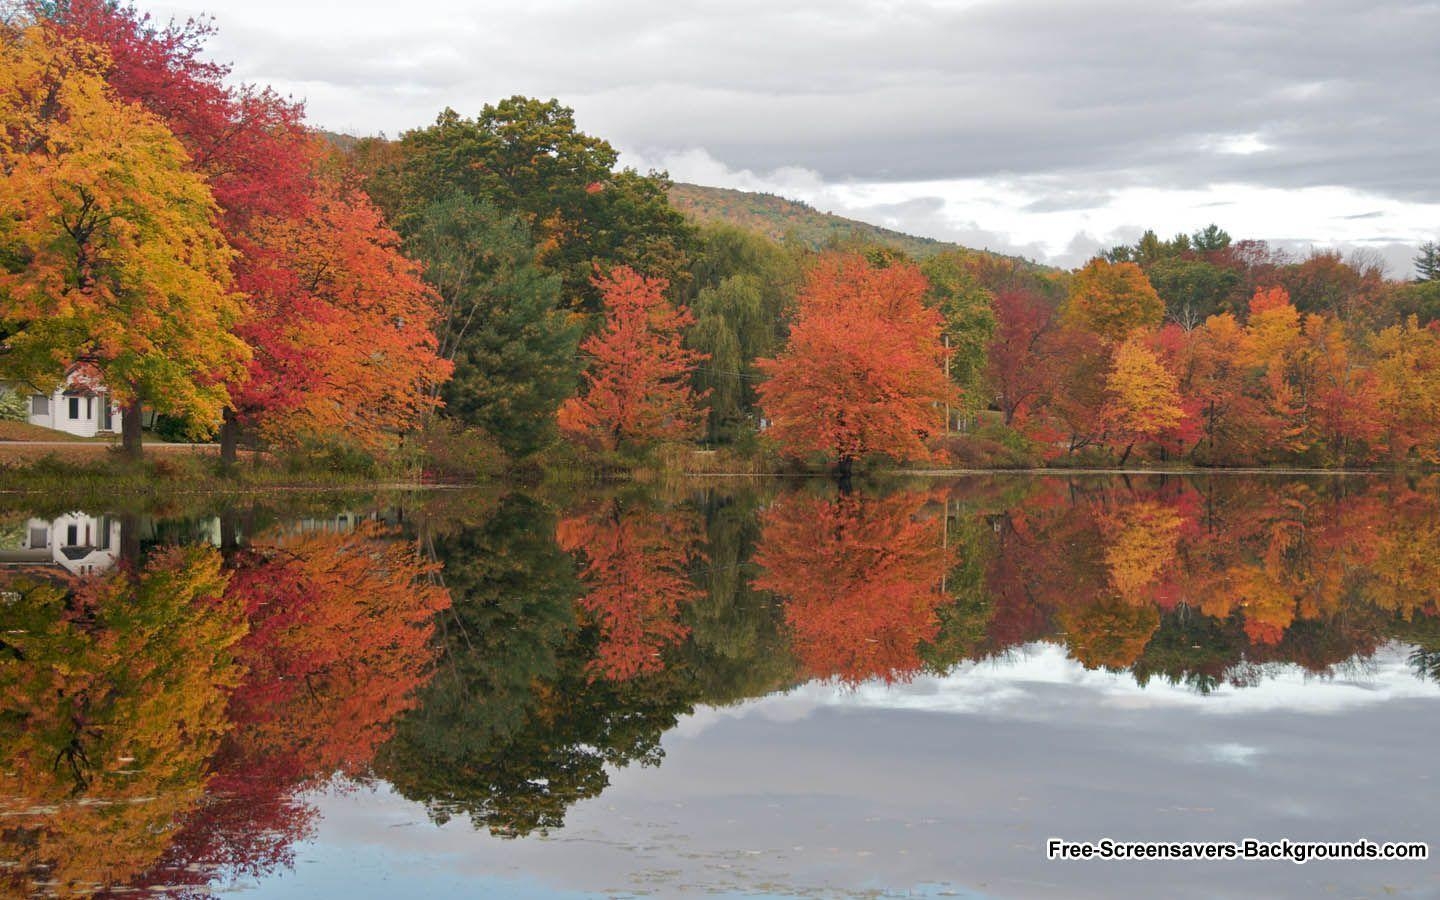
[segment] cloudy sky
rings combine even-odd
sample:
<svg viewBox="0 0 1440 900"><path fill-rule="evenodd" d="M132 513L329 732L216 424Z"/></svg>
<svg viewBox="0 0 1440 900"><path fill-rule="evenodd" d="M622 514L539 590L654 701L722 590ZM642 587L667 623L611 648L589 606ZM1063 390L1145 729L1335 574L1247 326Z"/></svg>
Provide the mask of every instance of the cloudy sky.
<svg viewBox="0 0 1440 900"><path fill-rule="evenodd" d="M236 75L303 97L317 126L354 133L397 132L426 124L446 105L472 115L486 102L516 93L558 98L574 108L582 128L611 140L637 168L667 168L675 179L778 193L836 212L922 234L1069 264L1152 226L1165 234L1217 222L1235 234L1295 245L1378 249L1391 263L1391 275L1407 275L1415 245L1440 233L1440 1L1214 0L1166 3L1050 0L729 0L687 3L682 0L535 0L502 4L441 0L318 2L311 0L176 0L141 6L166 14L212 13L221 32L214 49L235 62Z"/></svg>

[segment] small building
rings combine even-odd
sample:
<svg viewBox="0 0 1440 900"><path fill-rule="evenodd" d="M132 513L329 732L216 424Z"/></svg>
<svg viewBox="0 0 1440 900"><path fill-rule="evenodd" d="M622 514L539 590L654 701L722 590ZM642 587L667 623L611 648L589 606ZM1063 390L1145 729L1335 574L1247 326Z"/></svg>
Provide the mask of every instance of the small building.
<svg viewBox="0 0 1440 900"><path fill-rule="evenodd" d="M29 424L84 437L90 437L116 431L120 418L120 410L111 400L109 391L98 368L91 363L81 362L71 367L61 385L50 395L20 388L21 395L26 397Z"/></svg>

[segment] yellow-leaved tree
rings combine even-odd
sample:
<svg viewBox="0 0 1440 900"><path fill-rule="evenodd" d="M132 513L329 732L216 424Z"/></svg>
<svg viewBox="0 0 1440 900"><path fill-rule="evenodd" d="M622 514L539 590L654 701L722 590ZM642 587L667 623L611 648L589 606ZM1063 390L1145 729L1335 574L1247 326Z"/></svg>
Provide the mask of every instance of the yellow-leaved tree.
<svg viewBox="0 0 1440 900"><path fill-rule="evenodd" d="M91 45L61 37L42 26L0 25L0 296L0 328L6 336L0 362L7 376L48 388L58 383L74 361L95 363L122 408L124 449L139 456L141 404L189 419L200 429L217 423L229 398L225 385L241 378L249 351L231 331L245 310L240 297L231 290L231 250L215 225L218 209L203 178L188 168L184 148L159 120L138 106L120 102L103 82L104 53Z"/></svg>
<svg viewBox="0 0 1440 900"><path fill-rule="evenodd" d="M1105 379L1107 400L1100 414L1109 435L1118 442L1125 442L1125 447L1119 462L1124 465L1136 442L1158 439L1166 430L1179 426L1184 418L1175 377L1147 345L1143 334L1137 332L1115 349L1112 367Z"/></svg>

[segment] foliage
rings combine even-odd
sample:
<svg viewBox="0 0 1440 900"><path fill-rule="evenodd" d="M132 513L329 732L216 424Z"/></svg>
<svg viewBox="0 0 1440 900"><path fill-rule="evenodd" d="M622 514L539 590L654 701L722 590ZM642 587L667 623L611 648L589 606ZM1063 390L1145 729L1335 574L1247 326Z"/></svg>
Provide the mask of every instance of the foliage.
<svg viewBox="0 0 1440 900"><path fill-rule="evenodd" d="M691 517L677 511L629 507L611 499L592 511L562 519L557 526L557 545L564 551L583 554L584 562L579 575L584 590L577 602L587 621L593 622L600 636L596 658L589 664L590 677L621 681L663 669L662 653L685 638L689 631L680 620L679 610L696 600L701 592L689 581L689 566L695 557L699 529Z"/></svg>
<svg viewBox="0 0 1440 900"><path fill-rule="evenodd" d="M784 598L786 619L795 653L806 674L815 678L836 678L851 684L877 677L889 682L907 677L920 669L920 648L938 635L942 577L953 562L941 534L942 523L932 517L921 520L920 509L930 498L923 492L899 492L880 499L843 493L826 499L802 493L785 493L765 514L756 563L762 570L754 585Z"/></svg>
<svg viewBox="0 0 1440 900"><path fill-rule="evenodd" d="M941 314L944 320L943 337L949 350L948 371L951 379L959 389L962 401L973 410L988 404L985 379L987 352L997 330L997 320L994 308L994 294L981 283L965 254L949 252L939 254L924 261L920 267L930 286L928 300Z"/></svg>
<svg viewBox="0 0 1440 900"><path fill-rule="evenodd" d="M9 388L0 388L0 421L17 422L27 422L29 415L29 399L27 395Z"/></svg>
<svg viewBox="0 0 1440 900"><path fill-rule="evenodd" d="M755 386L760 376L754 364L757 358L773 354L783 341L793 307L800 266L793 254L763 238L730 226L710 226L702 229L699 244L692 260L688 288L689 304L696 321L686 332L687 345L709 356L705 365L696 368L694 383L707 408L706 437L709 442L736 440L757 420Z"/></svg>
<svg viewBox="0 0 1440 900"><path fill-rule="evenodd" d="M29 893L43 882L68 892L99 884L123 883L157 860L172 836L168 824L201 801L209 775L208 764L228 726L224 705L242 675L234 649L247 628L237 605L224 596L226 580L217 551L203 548L172 548L153 555L142 569L119 568L70 592L48 583L23 580L13 586L20 598L11 608L5 643L9 663L0 669L0 691L7 713L0 721L6 787L0 807L7 819L7 854L17 861L2 877L20 892Z"/></svg>
<svg viewBox="0 0 1440 900"><path fill-rule="evenodd" d="M446 108L431 127L406 132L393 152L363 147L361 160L372 160L370 184L389 215L409 234L411 220L431 203L461 192L520 218L537 244L540 266L562 278L562 297L588 311L598 311L601 297L592 277L596 264L605 269L624 264L676 283L681 278L692 231L667 199L668 179L661 173L642 175L630 169L614 170L619 155L608 142L577 130L572 110L556 101L514 96L494 104L486 104L475 118L469 120Z"/></svg>
<svg viewBox="0 0 1440 900"><path fill-rule="evenodd" d="M941 314L923 304L927 283L917 268L907 264L877 268L858 255L834 255L821 258L807 275L787 348L778 356L756 364L769 379L759 387L761 408L772 421L771 436L791 455L825 454L843 469L869 453L884 453L903 460L928 456L922 439L943 427L934 405L956 399L956 390L942 374Z"/></svg>
<svg viewBox="0 0 1440 900"><path fill-rule="evenodd" d="M188 415L201 423L216 423L229 398L224 384L236 380L249 352L230 331L244 310L230 283L231 250L214 223L219 211L204 180L188 169L185 151L163 124L141 108L121 102L103 81L104 57L100 51L37 26L0 29L0 119L6 126L0 145L0 206L13 211L0 234L0 294L6 299L7 367L13 377L47 387L58 383L68 365L83 357L99 366L116 399L125 404L144 398L160 411Z"/></svg>
<svg viewBox="0 0 1440 900"><path fill-rule="evenodd" d="M584 376L584 394L566 401L559 409L558 418L562 431L608 451L641 448L659 441L689 437L698 430L700 400L688 380L694 368L706 358L703 353L681 347L682 330L694 321L686 308L673 306L664 296L665 280L649 278L622 266L594 281L604 297L607 315L604 330L587 338L580 348L592 361Z"/></svg>
<svg viewBox="0 0 1440 900"><path fill-rule="evenodd" d="M451 365L436 355L437 341L432 329L437 317L434 295L419 277L418 267L399 252L399 240L364 193L341 180L327 177L315 181L315 191L302 215L262 220L255 225L256 242L284 261L263 274L268 287L256 300L264 313L251 319L241 331L259 349L237 404L242 416L256 418L265 436L282 443L293 443L305 437L338 434L369 449L393 445L396 433L415 428L437 402L432 386L448 377Z"/></svg>
<svg viewBox="0 0 1440 900"><path fill-rule="evenodd" d="M411 225L405 246L424 266L425 279L440 297L440 314L436 324L438 356L455 364L454 376L440 390L447 418L485 429L510 455L521 458L542 448L553 438L555 416L561 402L573 393L578 377L576 354L580 325L560 310L560 278L541 270L525 222L467 194L457 193L426 206Z"/></svg>
<svg viewBox="0 0 1440 900"><path fill-rule="evenodd" d="M1138 265L1128 262L1112 263L1096 258L1080 270L1072 282L1064 310L1067 321L1091 331L1110 342L1122 342L1132 331L1158 327L1164 314L1164 304Z"/></svg>

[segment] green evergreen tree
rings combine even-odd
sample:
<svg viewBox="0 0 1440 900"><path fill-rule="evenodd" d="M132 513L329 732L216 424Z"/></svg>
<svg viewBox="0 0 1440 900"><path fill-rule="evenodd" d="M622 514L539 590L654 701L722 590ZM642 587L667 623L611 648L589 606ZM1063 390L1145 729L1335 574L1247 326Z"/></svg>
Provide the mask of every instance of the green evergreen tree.
<svg viewBox="0 0 1440 900"><path fill-rule="evenodd" d="M425 265L425 277L443 298L444 319L437 329L441 356L455 361L454 377L441 388L447 417L487 430L510 455L521 458L541 448L555 435L555 415L560 403L574 391L578 376L577 347L581 328L560 307L561 278L538 267L527 227L519 218L503 213L494 205L459 192L429 204L412 223L406 248Z"/></svg>
<svg viewBox="0 0 1440 900"><path fill-rule="evenodd" d="M1416 271L1416 281L1427 282L1440 280L1440 242L1430 241L1421 245L1420 252L1414 259Z"/></svg>

